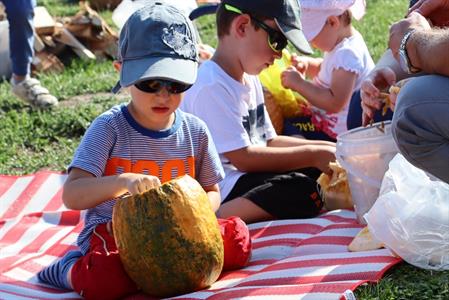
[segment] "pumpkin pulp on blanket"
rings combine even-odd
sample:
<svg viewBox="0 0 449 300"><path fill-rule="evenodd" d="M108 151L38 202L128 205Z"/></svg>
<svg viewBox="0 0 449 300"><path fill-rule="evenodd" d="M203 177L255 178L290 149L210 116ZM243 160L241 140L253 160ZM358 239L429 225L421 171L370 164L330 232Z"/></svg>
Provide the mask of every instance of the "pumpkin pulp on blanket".
<svg viewBox="0 0 449 300"><path fill-rule="evenodd" d="M128 274L144 292L154 296L167 297L187 293L208 287L217 280L222 270L224 255L223 244L217 220L211 208L207 195L198 182L189 176L185 175L141 194L124 198L116 203L113 212L113 232L123 265Z"/></svg>

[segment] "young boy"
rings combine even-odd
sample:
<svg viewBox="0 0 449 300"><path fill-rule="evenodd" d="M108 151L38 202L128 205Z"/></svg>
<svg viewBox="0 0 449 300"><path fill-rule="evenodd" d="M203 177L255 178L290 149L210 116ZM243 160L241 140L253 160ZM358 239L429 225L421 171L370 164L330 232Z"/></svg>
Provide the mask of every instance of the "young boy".
<svg viewBox="0 0 449 300"><path fill-rule="evenodd" d="M63 188L63 201L68 208L80 210L86 209L85 226L78 238L79 251L71 251L60 260L39 273L37 278L58 287L72 289L87 299L117 299L138 291L136 286L124 271L111 230L112 209L122 195L141 193L181 175L188 174L197 180L208 194L212 208L216 211L220 203L218 183L224 176L215 148L205 124L198 118L178 110L182 95L197 78L197 53L194 29L192 23L174 7L158 2L152 4L137 11L129 18L121 32L119 41L120 79L114 91L127 86L132 97L129 103L116 106L99 116L88 129L68 169L69 174ZM247 229L241 221L230 220L232 230L248 235ZM230 249L242 254L249 242L236 248L232 244ZM226 247L229 234L223 236ZM228 228L229 222L220 225Z"/></svg>
<svg viewBox="0 0 449 300"><path fill-rule="evenodd" d="M301 52L310 54L311 50L301 30L299 15L300 9L297 0L272 1L234 0L223 0L217 11L217 19L218 45L214 56L200 67L197 81L186 94L181 108L199 117L205 122L210 130L225 170L226 178L219 184L224 200L218 213L222 217L239 215L246 223L275 218L302 218L316 216L323 206L315 182L321 171L328 171L328 163L334 160L335 143L321 141L311 141L285 136L276 136L275 132L265 108L261 84L256 75L271 64L279 57L288 40Z"/></svg>

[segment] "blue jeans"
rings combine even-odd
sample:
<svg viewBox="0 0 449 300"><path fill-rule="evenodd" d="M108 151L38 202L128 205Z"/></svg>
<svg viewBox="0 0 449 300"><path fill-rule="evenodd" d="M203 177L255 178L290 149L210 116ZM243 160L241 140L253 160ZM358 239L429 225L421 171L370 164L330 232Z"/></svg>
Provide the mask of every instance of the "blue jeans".
<svg viewBox="0 0 449 300"><path fill-rule="evenodd" d="M426 76L416 77L405 84L400 93L397 100L392 125L392 130L393 136L400 151L407 160L417 167L426 171L444 181L449 183L449 124L448 120L449 112L449 77L438 75L428 75Z"/></svg>
<svg viewBox="0 0 449 300"><path fill-rule="evenodd" d="M23 76L30 73L30 65L34 54L33 49L34 42L33 27L34 8L36 4L36 0L0 0L4 5L6 9L7 17L9 24L10 58L11 56L12 68L13 74Z"/></svg>

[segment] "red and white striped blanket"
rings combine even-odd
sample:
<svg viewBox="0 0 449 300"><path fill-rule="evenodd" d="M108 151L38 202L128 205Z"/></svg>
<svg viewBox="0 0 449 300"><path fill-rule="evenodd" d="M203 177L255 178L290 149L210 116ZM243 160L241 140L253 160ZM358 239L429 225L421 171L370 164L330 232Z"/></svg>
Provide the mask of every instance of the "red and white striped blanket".
<svg viewBox="0 0 449 300"><path fill-rule="evenodd" d="M353 299L353 289L365 282L377 282L387 269L401 261L386 249L353 253L347 251L347 246L362 227L356 223L354 211L339 210L325 213L313 219L295 220L284 220L256 223L249 226L253 241L253 255L249 266L243 269L226 273L209 289L177 297L177 299L291 299ZM36 273L72 248L78 234L82 228L83 212L66 210L61 201L61 188L66 176L58 173L50 172L39 172L28 176L0 176L0 299L69 299L80 298L76 293L57 289L37 281ZM135 295L127 299L150 299L143 295Z"/></svg>

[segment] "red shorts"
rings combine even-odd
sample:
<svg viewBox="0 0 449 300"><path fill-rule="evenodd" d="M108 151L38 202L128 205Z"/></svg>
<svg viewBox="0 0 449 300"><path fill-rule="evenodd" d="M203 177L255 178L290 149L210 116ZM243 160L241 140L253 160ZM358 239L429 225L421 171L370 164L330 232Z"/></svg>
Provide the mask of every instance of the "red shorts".
<svg viewBox="0 0 449 300"><path fill-rule="evenodd" d="M71 273L71 279L74 290L86 299L117 299L137 292L138 289L134 282L130 279L125 271L121 262L115 241L112 235L107 231L106 224L100 224L95 229L91 237L90 248L88 253L77 261L73 267Z"/></svg>
<svg viewBox="0 0 449 300"><path fill-rule="evenodd" d="M78 260L73 267L71 273L71 279L74 290L86 299L119 299L139 291L134 282L128 277L122 265L114 238L107 230L106 224L100 224L95 229L91 237L90 248L89 252ZM231 217L227 219L219 219L220 231L223 238L225 253L223 271L244 267L249 261L251 254L251 241L248 229L245 223L239 217Z"/></svg>
<svg viewBox="0 0 449 300"><path fill-rule="evenodd" d="M230 217L226 219L218 219L221 234L223 239L224 247L224 262L223 271L242 268L247 265L251 257L251 240L248 228L244 222L238 217Z"/></svg>

